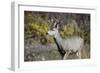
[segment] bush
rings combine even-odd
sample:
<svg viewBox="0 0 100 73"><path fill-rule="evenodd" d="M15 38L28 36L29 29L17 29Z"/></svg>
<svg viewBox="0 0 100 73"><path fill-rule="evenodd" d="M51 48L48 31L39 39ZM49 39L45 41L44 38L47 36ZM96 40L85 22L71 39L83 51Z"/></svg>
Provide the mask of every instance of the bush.
<svg viewBox="0 0 100 73"><path fill-rule="evenodd" d="M78 36L83 37L83 32L78 26L77 24L74 20L69 23L63 26L62 32L61 30L60 33L63 38L66 38L68 36ZM73 23L73 21L74 21L74 22Z"/></svg>

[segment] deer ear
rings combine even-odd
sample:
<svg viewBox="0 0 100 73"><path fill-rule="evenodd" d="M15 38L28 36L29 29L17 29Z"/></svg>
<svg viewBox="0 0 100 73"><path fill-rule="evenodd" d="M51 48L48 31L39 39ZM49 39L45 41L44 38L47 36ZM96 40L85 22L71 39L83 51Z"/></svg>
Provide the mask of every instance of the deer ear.
<svg viewBox="0 0 100 73"><path fill-rule="evenodd" d="M53 28L57 28L57 23L55 21L53 26L55 27Z"/></svg>
<svg viewBox="0 0 100 73"><path fill-rule="evenodd" d="M56 24L56 28L59 29L59 24Z"/></svg>
<svg viewBox="0 0 100 73"><path fill-rule="evenodd" d="M60 29L59 28L59 23L54 22L56 23L54 23L54 28Z"/></svg>

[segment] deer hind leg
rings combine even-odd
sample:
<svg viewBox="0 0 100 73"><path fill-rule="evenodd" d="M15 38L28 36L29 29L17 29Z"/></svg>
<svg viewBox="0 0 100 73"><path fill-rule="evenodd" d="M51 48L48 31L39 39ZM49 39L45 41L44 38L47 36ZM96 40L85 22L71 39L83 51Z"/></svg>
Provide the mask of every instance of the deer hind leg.
<svg viewBox="0 0 100 73"><path fill-rule="evenodd" d="M80 60L81 58L81 50L82 49L78 50L77 55Z"/></svg>

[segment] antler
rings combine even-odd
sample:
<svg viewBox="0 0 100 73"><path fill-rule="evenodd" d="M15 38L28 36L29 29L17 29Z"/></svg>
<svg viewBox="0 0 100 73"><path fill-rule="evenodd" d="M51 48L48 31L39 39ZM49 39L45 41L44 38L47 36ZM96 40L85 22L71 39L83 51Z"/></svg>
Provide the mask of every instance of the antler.
<svg viewBox="0 0 100 73"><path fill-rule="evenodd" d="M58 30L60 22L59 18L55 17L51 17L50 20L50 21L53 25L53 28L57 28Z"/></svg>

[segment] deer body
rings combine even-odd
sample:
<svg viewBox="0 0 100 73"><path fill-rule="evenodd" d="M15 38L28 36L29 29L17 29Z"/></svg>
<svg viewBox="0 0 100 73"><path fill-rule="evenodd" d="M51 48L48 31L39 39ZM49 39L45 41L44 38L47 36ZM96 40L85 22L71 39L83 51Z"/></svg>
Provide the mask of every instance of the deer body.
<svg viewBox="0 0 100 73"><path fill-rule="evenodd" d="M57 26L53 28L53 30L48 31L48 34L54 37L54 40L58 48L58 50L61 55L63 59L67 59L70 53L74 53L77 52L77 55L80 59L81 57L81 50L83 46L83 39L82 38L77 36L67 37L66 39L62 39L58 31L58 24ZM56 24L55 23L55 25L56 25Z"/></svg>
<svg viewBox="0 0 100 73"><path fill-rule="evenodd" d="M73 52L77 52L76 51L81 49L83 41L83 39L79 37L75 36L73 37L71 37L66 39L62 41L63 49L68 50L72 50Z"/></svg>

